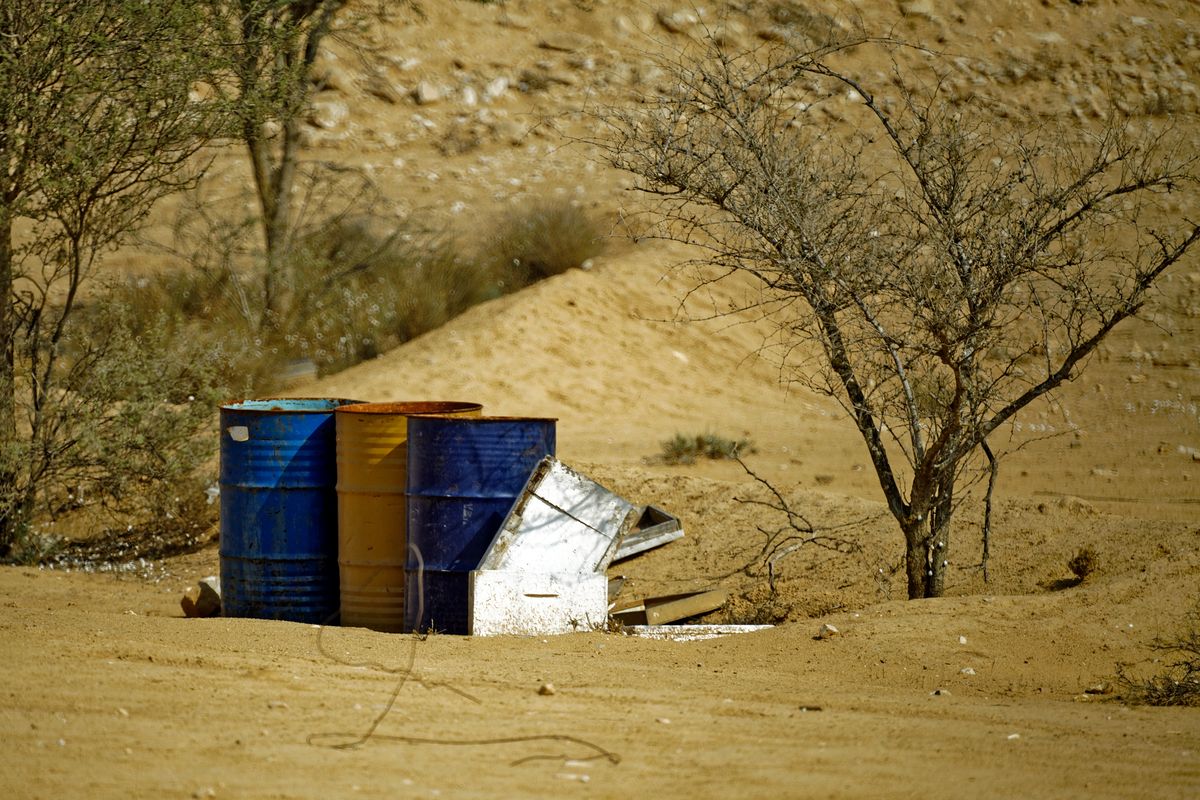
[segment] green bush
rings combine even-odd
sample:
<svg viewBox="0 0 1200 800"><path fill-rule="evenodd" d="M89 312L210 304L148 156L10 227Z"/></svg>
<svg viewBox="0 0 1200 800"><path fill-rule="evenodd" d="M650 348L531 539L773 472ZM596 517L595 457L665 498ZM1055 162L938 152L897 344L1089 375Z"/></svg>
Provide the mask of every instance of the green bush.
<svg viewBox="0 0 1200 800"><path fill-rule="evenodd" d="M46 396L41 408L28 410L41 415L41 437L5 449L5 457L14 457L15 483L0 488L0 501L18 510L20 523L8 558L29 563L53 557L62 547L60 532L64 526L77 530L74 518L85 517L89 527L169 526L189 517L187 524L203 527L211 523L195 513L196 503L204 498L203 488L215 480L212 458L216 442L211 430L213 409L231 390L220 378L232 372L225 352L200 340L174 334L167 315L128 305L124 292L102 297L68 318L55 377L57 389Z"/></svg>

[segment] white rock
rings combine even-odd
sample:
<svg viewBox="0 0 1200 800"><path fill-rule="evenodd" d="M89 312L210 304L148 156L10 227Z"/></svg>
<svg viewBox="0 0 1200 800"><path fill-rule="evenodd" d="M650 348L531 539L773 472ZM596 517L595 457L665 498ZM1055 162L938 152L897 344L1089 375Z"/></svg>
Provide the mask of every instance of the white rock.
<svg viewBox="0 0 1200 800"><path fill-rule="evenodd" d="M497 77L488 83L484 90L483 97L486 102L490 102L504 94L509 88L509 80L505 77Z"/></svg>
<svg viewBox="0 0 1200 800"><path fill-rule="evenodd" d="M821 626L817 636L818 639L827 639L840 634L840 632L833 624L826 623Z"/></svg>
<svg viewBox="0 0 1200 800"><path fill-rule="evenodd" d="M441 90L431 82L426 80L421 80L417 85L413 94L416 101L419 105L427 105L435 103L441 100L442 96Z"/></svg>
<svg viewBox="0 0 1200 800"><path fill-rule="evenodd" d="M673 11L660 10L657 15L658 23L671 33L684 33L701 21L695 10L687 9L680 9Z"/></svg>
<svg viewBox="0 0 1200 800"><path fill-rule="evenodd" d="M313 101L308 118L309 123L318 128L326 130L331 130L340 126L349 117L349 109L346 103L339 100L326 99Z"/></svg>

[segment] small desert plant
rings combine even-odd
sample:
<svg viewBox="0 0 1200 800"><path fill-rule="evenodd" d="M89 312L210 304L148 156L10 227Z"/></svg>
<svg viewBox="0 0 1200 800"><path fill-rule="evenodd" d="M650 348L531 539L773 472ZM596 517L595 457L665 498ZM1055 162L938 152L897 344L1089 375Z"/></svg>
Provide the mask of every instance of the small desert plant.
<svg viewBox="0 0 1200 800"><path fill-rule="evenodd" d="M521 209L510 211L500 218L484 245L487 250L485 261L493 261L497 272L506 276L506 284L515 284L517 288L586 265L589 260L601 254L605 245L604 233L596 221L581 208L565 201L542 198Z"/></svg>
<svg viewBox="0 0 1200 800"><path fill-rule="evenodd" d="M1067 566L1081 584L1099 568L1099 558L1096 552L1090 547L1084 547L1075 553L1067 562Z"/></svg>
<svg viewBox="0 0 1200 800"><path fill-rule="evenodd" d="M1157 672L1146 677L1140 677L1130 674L1129 665L1120 665L1117 672L1118 682L1130 702L1159 706L1183 706L1200 707L1200 609L1196 609L1187 615L1186 631L1170 639L1156 638L1150 646L1151 650L1161 655L1153 660L1159 667Z"/></svg>
<svg viewBox="0 0 1200 800"><path fill-rule="evenodd" d="M677 433L674 437L661 443L661 451L655 460L659 463L668 464L692 464L701 458L716 460L733 459L756 451L750 439L731 440L712 433L690 435Z"/></svg>

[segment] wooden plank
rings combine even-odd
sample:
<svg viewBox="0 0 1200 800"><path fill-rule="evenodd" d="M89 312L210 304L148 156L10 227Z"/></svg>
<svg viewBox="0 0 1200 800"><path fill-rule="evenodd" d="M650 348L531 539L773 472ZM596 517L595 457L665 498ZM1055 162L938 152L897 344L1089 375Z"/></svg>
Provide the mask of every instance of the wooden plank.
<svg viewBox="0 0 1200 800"><path fill-rule="evenodd" d="M610 614L626 625L655 625L664 624L714 611L724 605L727 599L727 591L718 587L699 591L627 601L614 607Z"/></svg>

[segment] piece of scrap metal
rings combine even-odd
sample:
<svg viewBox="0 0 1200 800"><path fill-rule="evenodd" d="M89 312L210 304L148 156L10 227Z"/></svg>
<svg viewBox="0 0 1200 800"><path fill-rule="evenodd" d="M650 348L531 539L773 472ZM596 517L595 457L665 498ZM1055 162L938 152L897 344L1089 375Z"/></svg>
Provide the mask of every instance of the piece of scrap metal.
<svg viewBox="0 0 1200 800"><path fill-rule="evenodd" d="M657 506L648 505L634 527L622 540L612 561L620 561L651 549L656 548L683 537L684 533L680 520Z"/></svg>
<svg viewBox="0 0 1200 800"><path fill-rule="evenodd" d="M613 559L620 544L643 516L644 507L632 503L549 456L539 463L477 567L481 570L534 571L553 574L590 574L605 571Z"/></svg>
<svg viewBox="0 0 1200 800"><path fill-rule="evenodd" d="M507 635L551 635L603 629L607 622L608 578L602 573L581 574L561 573L556 574L502 570L478 570L470 572L469 583L470 634L478 636Z"/></svg>
<svg viewBox="0 0 1200 800"><path fill-rule="evenodd" d="M626 634L644 638L677 641L697 641L718 638L730 635L756 632L773 628L773 625L744 625L730 624L728 625L632 625L623 629Z"/></svg>

